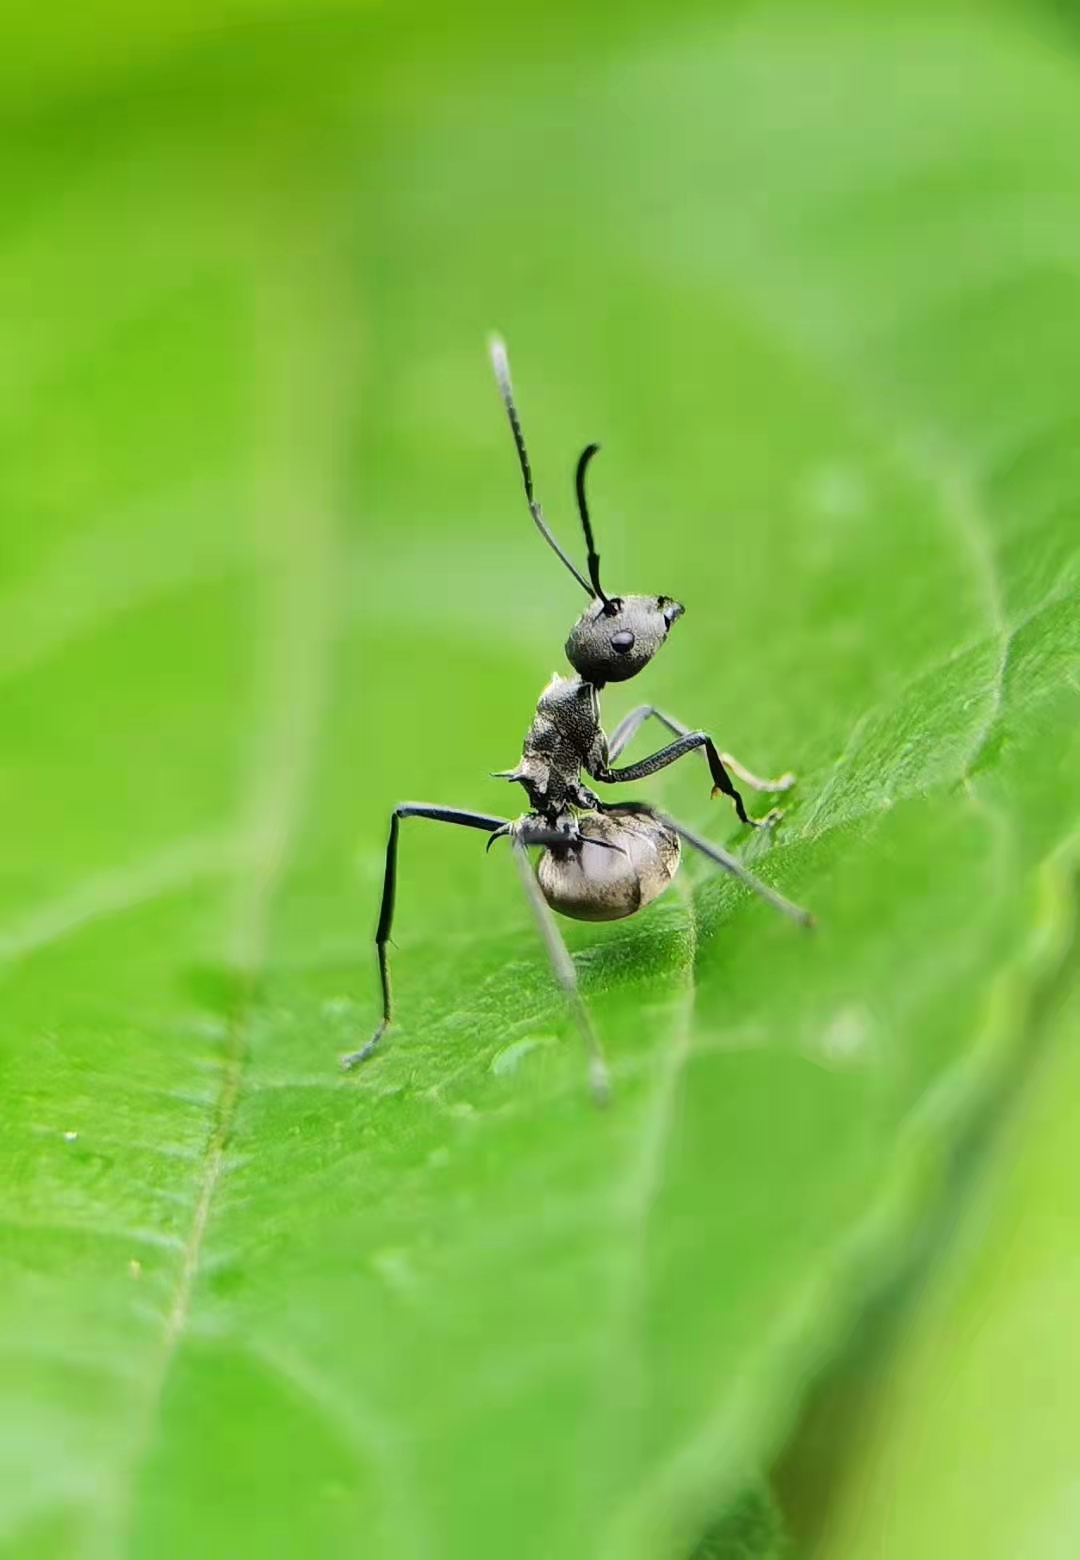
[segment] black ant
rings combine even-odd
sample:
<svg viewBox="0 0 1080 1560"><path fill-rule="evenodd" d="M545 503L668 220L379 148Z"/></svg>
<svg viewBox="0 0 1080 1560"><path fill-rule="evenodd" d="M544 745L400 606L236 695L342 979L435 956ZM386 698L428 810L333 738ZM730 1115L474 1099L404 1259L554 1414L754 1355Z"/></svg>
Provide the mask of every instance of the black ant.
<svg viewBox="0 0 1080 1560"><path fill-rule="evenodd" d="M577 984L574 966L551 911L585 921L617 920L633 914L656 898L675 877L683 840L800 924L812 925L810 915L758 879L735 856L649 806L638 803L607 804L581 782L582 771L601 785L640 781L696 749L704 749L716 794L728 795L744 825L765 827L781 816L775 809L762 819L750 818L730 773L757 791L779 793L794 785L794 775L762 780L717 748L707 732L690 729L648 703L637 707L606 737L601 726L599 692L607 683L627 681L648 664L685 608L669 596L608 596L603 589L585 492L586 471L599 446L590 443L578 459L575 487L587 551L588 579L577 568L551 533L534 493L530 465L512 389L505 345L496 338L491 344L492 363L511 426L531 514L538 530L592 600L570 632L565 648L575 676L554 676L541 695L516 768L496 775L523 785L532 810L516 820L428 804L402 803L392 811L376 944L383 999L383 1019L369 1042L342 1060L348 1068L369 1057L391 1021L391 990L387 954L394 909L400 819L419 817L487 832L489 844L507 837L557 980L566 993L587 1048L591 1086L598 1100L608 1097L608 1078L602 1050ZM616 769L612 764L649 717L657 719L676 739L645 759ZM542 850L535 873L527 853L531 846Z"/></svg>

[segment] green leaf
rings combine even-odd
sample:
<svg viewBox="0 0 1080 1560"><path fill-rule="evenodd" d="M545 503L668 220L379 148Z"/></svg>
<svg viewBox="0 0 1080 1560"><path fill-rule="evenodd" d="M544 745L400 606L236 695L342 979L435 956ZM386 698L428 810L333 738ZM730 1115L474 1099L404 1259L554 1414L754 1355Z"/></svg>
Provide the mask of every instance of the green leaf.
<svg viewBox="0 0 1080 1560"><path fill-rule="evenodd" d="M1020 1097L998 1161L988 1166L953 1235L947 1258L907 1324L899 1351L865 1426L826 1539L815 1553L852 1560L920 1554L930 1559L971 1552L988 1559L1074 1554L1078 1529L1075 1465L1080 1395L1073 1327L1080 1287L1074 1236L1079 1214L1075 1115L1080 1033L1080 1006L1074 984L1071 998L1050 1012L1047 1054Z"/></svg>
<svg viewBox="0 0 1080 1560"><path fill-rule="evenodd" d="M748 1487L719 1522L711 1524L706 1534L693 1552L692 1560L785 1560L791 1553L773 1497L763 1484L755 1483Z"/></svg>
<svg viewBox="0 0 1080 1560"><path fill-rule="evenodd" d="M837 11L639 17L616 34L584 22L539 42L477 11L422 36L357 21L229 34L21 120L6 148L0 267L0 462L4 491L2 1003L1 1546L21 1555L658 1556L687 1553L776 1451L810 1379L903 1258L968 1134L1028 1055L1031 1010L1069 951L1080 729L1076 408L1080 377L1077 62L1004 18L872 19ZM710 731L754 769L801 774L776 842L739 837L694 760L656 777L648 792L817 913L810 939L697 861L640 920L567 933L614 1072L613 1108L590 1105L581 1057L506 858L431 822L404 825L394 967L400 1026L358 1075L339 1076L335 1056L368 1036L378 1008L370 946L389 808L404 797L496 810L521 803L487 773L510 764L581 596L531 530L482 342L493 326L508 336L542 501L569 546L573 455L602 437L592 497L607 582L684 598L688 613L639 687L604 693L608 726L641 696Z"/></svg>

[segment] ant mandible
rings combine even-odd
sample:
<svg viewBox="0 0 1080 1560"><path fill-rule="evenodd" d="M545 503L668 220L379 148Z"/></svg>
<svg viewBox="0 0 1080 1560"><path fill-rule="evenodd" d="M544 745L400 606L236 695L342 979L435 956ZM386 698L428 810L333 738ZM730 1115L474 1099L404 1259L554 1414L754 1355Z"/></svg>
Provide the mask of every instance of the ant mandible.
<svg viewBox="0 0 1080 1560"><path fill-rule="evenodd" d="M383 1001L383 1017L370 1041L341 1060L349 1068L370 1057L392 1019L391 987L387 953L394 911L399 827L402 818L424 818L484 831L493 841L507 838L557 981L565 992L587 1049L591 1090L600 1102L609 1096L608 1074L601 1046L578 987L574 965L551 911L587 922L629 917L658 897L678 870L682 840L797 922L812 924L809 914L757 878L735 856L645 803L605 803L580 780L582 772L601 785L641 781L696 749L704 749L714 789L730 798L740 821L752 827L768 826L780 816L776 809L760 820L749 816L731 774L759 792L780 793L794 785L794 775L761 779L716 746L707 732L691 729L648 703L633 709L607 738L600 723L599 694L605 684L629 680L648 664L685 608L664 595L608 596L603 589L585 492L586 471L599 446L591 443L581 454L576 468L576 497L587 550L588 579L577 568L550 531L534 493L531 469L514 398L505 346L497 337L490 344L492 363L513 434L530 514L541 534L592 600L572 629L564 649L576 675L554 675L541 695L517 767L494 776L522 784L531 810L517 820L422 803L400 803L391 814L381 906L375 939ZM675 739L640 762L617 768L612 765L641 725L655 717ZM535 872L527 852L531 846L542 850Z"/></svg>

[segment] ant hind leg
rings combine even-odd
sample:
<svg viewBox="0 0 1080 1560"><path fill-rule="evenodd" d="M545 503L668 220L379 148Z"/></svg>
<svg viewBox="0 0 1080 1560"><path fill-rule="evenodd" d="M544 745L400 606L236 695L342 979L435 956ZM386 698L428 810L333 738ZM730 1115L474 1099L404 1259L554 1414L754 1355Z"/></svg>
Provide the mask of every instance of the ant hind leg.
<svg viewBox="0 0 1080 1560"><path fill-rule="evenodd" d="M782 913L807 928L813 927L814 919L811 914L765 883L753 873L735 856L720 846L697 834L675 820L658 813L660 819L674 829L686 843L704 855L715 864L732 875Z"/></svg>
<svg viewBox="0 0 1080 1560"><path fill-rule="evenodd" d="M550 960L555 977L565 993L584 1043L588 1060L589 1084L596 1104L605 1105L610 1097L609 1075L602 1048L578 985L575 966L534 873L523 838L515 837L513 844L513 854L521 881Z"/></svg>

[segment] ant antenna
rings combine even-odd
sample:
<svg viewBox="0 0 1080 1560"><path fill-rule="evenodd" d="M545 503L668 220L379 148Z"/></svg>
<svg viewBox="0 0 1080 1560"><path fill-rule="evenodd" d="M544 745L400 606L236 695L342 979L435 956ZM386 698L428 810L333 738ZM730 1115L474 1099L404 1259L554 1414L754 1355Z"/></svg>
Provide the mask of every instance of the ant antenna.
<svg viewBox="0 0 1080 1560"><path fill-rule="evenodd" d="M577 464L575 481L578 507L587 546L587 560L593 595L601 600L605 614L610 616L616 613L617 609L604 593L600 583L599 570L599 559L595 546L586 499L585 486L586 471L590 461L601 447L594 442L584 449Z"/></svg>
<svg viewBox="0 0 1080 1560"><path fill-rule="evenodd" d="M592 596L598 593L579 571L561 547L548 527L539 504L535 499L531 471L520 421L514 400L506 348L502 339L496 336L490 339L490 355L495 374L510 423L521 468L527 502L534 522L545 539L577 581ZM591 544L591 536L587 528L587 535Z"/></svg>

